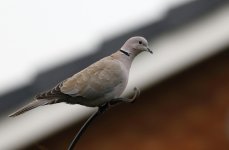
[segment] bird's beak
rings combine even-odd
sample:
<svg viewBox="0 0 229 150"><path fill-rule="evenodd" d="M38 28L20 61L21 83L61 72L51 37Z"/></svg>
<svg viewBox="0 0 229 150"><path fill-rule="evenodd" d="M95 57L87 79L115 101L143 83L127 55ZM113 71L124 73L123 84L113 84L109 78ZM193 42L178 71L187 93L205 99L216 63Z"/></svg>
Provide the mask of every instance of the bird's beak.
<svg viewBox="0 0 229 150"><path fill-rule="evenodd" d="M153 51L149 48L147 46L147 51L152 54L153 54Z"/></svg>

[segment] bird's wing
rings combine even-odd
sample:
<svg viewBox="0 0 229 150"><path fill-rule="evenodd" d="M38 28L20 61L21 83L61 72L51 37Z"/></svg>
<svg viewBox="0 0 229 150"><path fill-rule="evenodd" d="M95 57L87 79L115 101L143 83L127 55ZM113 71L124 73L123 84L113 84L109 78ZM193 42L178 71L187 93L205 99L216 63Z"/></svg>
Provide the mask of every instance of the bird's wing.
<svg viewBox="0 0 229 150"><path fill-rule="evenodd" d="M61 92L60 88L62 87L63 82L60 83L55 86L55 87L50 90L46 91L36 95L35 98L35 99L39 100L40 99L49 99L47 100L51 99L49 100L58 99L65 98L69 96L69 95L64 94L66 93Z"/></svg>
<svg viewBox="0 0 229 150"><path fill-rule="evenodd" d="M61 88L60 86L60 91L65 94L67 94L73 96L81 96L87 98L96 98L101 96L112 91L115 87L121 83L123 79L122 74L122 69L119 61L108 56L95 63L69 78L63 82Z"/></svg>

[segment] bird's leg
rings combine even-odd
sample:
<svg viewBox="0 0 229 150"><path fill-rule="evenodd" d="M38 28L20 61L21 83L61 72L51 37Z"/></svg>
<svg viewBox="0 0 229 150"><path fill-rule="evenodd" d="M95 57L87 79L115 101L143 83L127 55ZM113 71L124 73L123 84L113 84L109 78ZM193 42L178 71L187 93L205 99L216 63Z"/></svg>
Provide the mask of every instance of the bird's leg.
<svg viewBox="0 0 229 150"><path fill-rule="evenodd" d="M135 100L140 94L140 90L139 89L135 87L134 90L134 94L132 98L122 98L122 97L111 100L108 105L110 106L114 106L119 104L123 102L133 103Z"/></svg>
<svg viewBox="0 0 229 150"><path fill-rule="evenodd" d="M106 103L104 104L100 106L99 105L98 112L102 114L103 113L109 109L109 105L110 104Z"/></svg>

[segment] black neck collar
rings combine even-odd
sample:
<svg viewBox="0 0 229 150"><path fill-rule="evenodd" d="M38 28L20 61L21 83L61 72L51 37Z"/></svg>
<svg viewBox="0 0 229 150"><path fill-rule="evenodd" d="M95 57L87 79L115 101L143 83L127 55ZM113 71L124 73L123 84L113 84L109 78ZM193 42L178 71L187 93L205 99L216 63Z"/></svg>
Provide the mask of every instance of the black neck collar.
<svg viewBox="0 0 229 150"><path fill-rule="evenodd" d="M119 51L126 55L126 56L130 56L130 54L129 53L125 51L120 49Z"/></svg>

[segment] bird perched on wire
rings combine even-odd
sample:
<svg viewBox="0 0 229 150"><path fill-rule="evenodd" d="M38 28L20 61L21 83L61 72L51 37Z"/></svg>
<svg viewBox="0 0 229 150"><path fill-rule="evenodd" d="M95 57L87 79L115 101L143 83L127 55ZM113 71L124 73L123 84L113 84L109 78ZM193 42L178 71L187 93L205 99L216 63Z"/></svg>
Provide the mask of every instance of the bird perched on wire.
<svg viewBox="0 0 229 150"><path fill-rule="evenodd" d="M10 117L17 116L21 114L37 107L45 105L58 103L63 102L70 104L78 104L86 106L93 107L100 106L110 102L122 101L126 102L130 102L134 100L137 95L138 95L139 91L135 88L135 93L134 97L130 99L126 98L121 98L120 96L126 87L128 80L131 64L134 58L141 52L146 51L152 53L150 49L147 41L144 37L136 36L137 37L132 37L126 41L122 47L116 52L98 61L79 72L68 78L57 85L52 89L43 93L39 94L34 97L33 101L28 104L10 115Z"/></svg>

